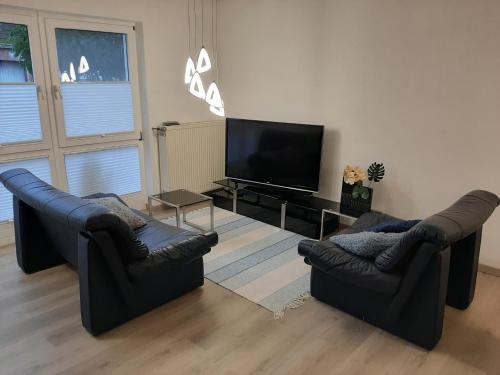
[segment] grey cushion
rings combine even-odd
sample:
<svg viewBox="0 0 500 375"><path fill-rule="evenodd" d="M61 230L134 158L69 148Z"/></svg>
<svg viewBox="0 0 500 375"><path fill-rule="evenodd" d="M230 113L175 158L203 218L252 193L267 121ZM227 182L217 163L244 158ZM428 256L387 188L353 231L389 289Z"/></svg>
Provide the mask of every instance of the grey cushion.
<svg viewBox="0 0 500 375"><path fill-rule="evenodd" d="M404 235L404 233L387 233L365 232L358 232L360 233L336 235L330 238L330 241L334 243L346 251L359 256L371 258L376 257L381 252L389 248L398 242Z"/></svg>
<svg viewBox="0 0 500 375"><path fill-rule="evenodd" d="M147 222L142 217L138 215L132 210L120 201L115 197L103 197L99 198L91 198L87 200L101 205L109 209L113 213L120 217L133 230L143 227Z"/></svg>

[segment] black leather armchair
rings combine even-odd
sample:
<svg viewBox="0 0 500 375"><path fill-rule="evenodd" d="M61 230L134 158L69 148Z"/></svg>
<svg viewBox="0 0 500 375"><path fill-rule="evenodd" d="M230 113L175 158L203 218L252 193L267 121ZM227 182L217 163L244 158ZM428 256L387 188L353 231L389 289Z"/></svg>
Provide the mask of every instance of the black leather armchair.
<svg viewBox="0 0 500 375"><path fill-rule="evenodd" d="M445 304L465 310L473 300L477 273L481 240L482 226L500 202L496 194L478 190L465 195L449 208L424 220L412 229L407 242L395 252L384 252L375 259L368 259L347 253L330 241L303 240L299 245L299 252L312 267L311 276L311 294L316 298L427 349L431 350L441 339ZM367 213L360 217L346 233L355 233L365 230L374 225L395 219L391 216L375 213Z"/></svg>
<svg viewBox="0 0 500 375"><path fill-rule="evenodd" d="M13 195L17 259L20 267L28 274L68 262L77 269L79 274L81 315L84 327L93 335L99 334L203 285L204 277L202 256L210 251L211 247L216 245L218 238L216 233L197 234L164 224L137 211L148 223L134 232L117 216L104 207L61 191L40 180L25 169L13 169L0 174L0 181Z"/></svg>

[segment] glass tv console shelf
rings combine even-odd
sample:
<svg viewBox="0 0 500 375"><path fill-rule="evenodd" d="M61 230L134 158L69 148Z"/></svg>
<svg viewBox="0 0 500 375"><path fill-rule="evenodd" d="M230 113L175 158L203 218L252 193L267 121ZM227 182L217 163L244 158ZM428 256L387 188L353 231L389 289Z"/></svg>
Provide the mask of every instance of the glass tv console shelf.
<svg viewBox="0 0 500 375"><path fill-rule="evenodd" d="M214 205L254 219L312 238L320 239L329 234L338 230L340 216L354 221L357 217L342 212L340 203L311 195L297 195L281 190L274 190L263 187L247 184L228 179L213 182L221 187L208 193L214 200Z"/></svg>

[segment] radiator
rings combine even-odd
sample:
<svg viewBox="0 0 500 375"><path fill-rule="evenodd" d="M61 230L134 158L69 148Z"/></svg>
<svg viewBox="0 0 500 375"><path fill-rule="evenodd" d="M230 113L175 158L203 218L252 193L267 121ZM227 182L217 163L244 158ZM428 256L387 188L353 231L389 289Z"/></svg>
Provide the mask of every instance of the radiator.
<svg viewBox="0 0 500 375"><path fill-rule="evenodd" d="M160 165L160 173L161 191L167 191L181 189L186 189L195 192L205 192L218 187L212 182L224 178L225 150L225 121L211 121L209 122L186 123L179 125L162 127L162 131L158 132L158 146Z"/></svg>

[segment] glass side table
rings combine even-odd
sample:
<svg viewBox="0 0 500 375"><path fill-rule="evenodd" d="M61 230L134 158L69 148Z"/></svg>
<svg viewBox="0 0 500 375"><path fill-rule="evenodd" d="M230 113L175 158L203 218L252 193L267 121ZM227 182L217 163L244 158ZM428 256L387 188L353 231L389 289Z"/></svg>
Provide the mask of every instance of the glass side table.
<svg viewBox="0 0 500 375"><path fill-rule="evenodd" d="M152 200L166 205L175 208L176 212L176 225L179 229L181 223L180 216L182 211L182 219L185 224L205 232L206 229L194 223L187 221L185 209L194 205L206 202L210 208L210 231L214 231L214 207L213 200L211 197L201 194L196 193L183 189L182 189L156 194L148 196L148 206L149 216L152 216Z"/></svg>
<svg viewBox="0 0 500 375"><path fill-rule="evenodd" d="M324 236L324 224L325 216L326 214L330 214L335 215L339 217L343 217L351 220L355 220L360 216L356 216L348 214L342 212L341 208L340 203L336 202L332 202L335 203L332 208L326 208L322 209L321 217L320 232L320 236L319 240L322 241Z"/></svg>

